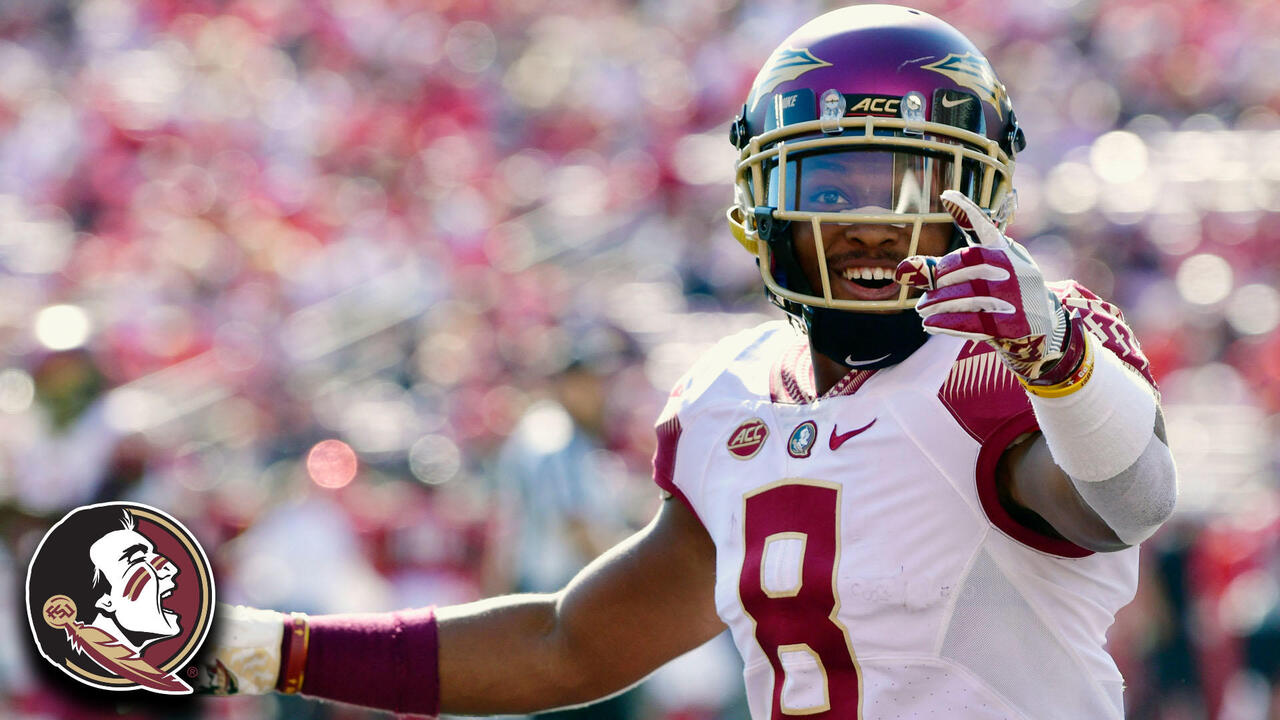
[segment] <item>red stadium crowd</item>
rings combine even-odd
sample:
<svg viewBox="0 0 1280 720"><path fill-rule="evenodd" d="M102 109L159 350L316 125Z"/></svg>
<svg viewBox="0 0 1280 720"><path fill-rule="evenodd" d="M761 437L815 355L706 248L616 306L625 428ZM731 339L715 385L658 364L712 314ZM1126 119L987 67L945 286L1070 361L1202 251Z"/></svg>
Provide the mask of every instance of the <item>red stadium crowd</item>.
<svg viewBox="0 0 1280 720"><path fill-rule="evenodd" d="M766 51L816 6L728 0L556 1L90 0L79 4L20 2L0 4L0 546L0 623L13 623L26 561L44 529L72 506L110 499L146 501L180 516L211 551L223 601L324 612L453 602L516 588L509 547L517 512L500 501L499 454L523 416L575 360L587 327L615 330L635 347L607 357L596 462L612 508L591 531L614 539L651 514L658 495L648 477L654 422L672 380L709 340L768 312L755 270L722 226L734 154L725 131ZM1027 244L1052 278L1073 276L1125 308L1160 383L1183 493L1178 514L1148 545L1139 595L1110 631L1133 719L1280 717L1280 510L1273 448L1280 429L1280 86L1280 4L1243 1L1006 2L918 2L969 34L1000 70L1029 138L1016 174L1022 207L1010 233ZM97 716L51 689L21 640L0 645L0 716ZM714 698L668 681L639 700L643 719L731 717L739 691L728 681ZM244 698L207 712L362 717L364 713L279 698ZM27 638L25 627L0 625L0 637Z"/></svg>

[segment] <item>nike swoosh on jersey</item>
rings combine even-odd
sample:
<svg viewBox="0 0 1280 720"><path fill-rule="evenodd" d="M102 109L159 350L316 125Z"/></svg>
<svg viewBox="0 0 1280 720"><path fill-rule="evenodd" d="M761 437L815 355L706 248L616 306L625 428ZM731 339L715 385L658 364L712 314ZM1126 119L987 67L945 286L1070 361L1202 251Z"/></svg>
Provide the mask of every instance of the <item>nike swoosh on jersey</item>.
<svg viewBox="0 0 1280 720"><path fill-rule="evenodd" d="M873 420L863 427L852 430L845 433L838 433L838 425L834 426L829 441L829 446L830 450L835 451L848 440L861 433L867 430L877 421L874 417Z"/></svg>
<svg viewBox="0 0 1280 720"><path fill-rule="evenodd" d="M850 367L855 367L873 364L880 362L890 357L890 353L871 360L857 361L853 359L852 355L847 356L845 360L845 364Z"/></svg>
<svg viewBox="0 0 1280 720"><path fill-rule="evenodd" d="M961 97L952 100L944 97L940 101L942 106L945 108L952 108L969 101L972 98L966 97Z"/></svg>

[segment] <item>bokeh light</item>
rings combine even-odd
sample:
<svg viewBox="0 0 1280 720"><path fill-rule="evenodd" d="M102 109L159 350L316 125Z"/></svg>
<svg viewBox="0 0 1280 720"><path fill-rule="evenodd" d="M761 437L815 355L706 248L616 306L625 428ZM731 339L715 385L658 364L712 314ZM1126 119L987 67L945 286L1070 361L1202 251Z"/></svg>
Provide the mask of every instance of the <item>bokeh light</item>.
<svg viewBox="0 0 1280 720"><path fill-rule="evenodd" d="M1097 180L1089 166L1076 162L1065 162L1054 167L1046 178L1045 189L1045 202L1056 211L1063 214L1079 214L1091 210L1097 202L1098 195Z"/></svg>
<svg viewBox="0 0 1280 720"><path fill-rule="evenodd" d="M449 32L445 42L445 51L450 61L461 70L471 73L479 73L490 67L495 60L497 52L496 39L491 29L483 23L474 21L464 21L454 26Z"/></svg>
<svg viewBox="0 0 1280 720"><path fill-rule="evenodd" d="M702 135L687 135L678 141L673 150L673 159L676 173L682 181L693 185L718 184L727 184L733 182L733 169L738 153L730 144L726 143L721 132Z"/></svg>
<svg viewBox="0 0 1280 720"><path fill-rule="evenodd" d="M82 346L88 339L91 329L90 317L83 309L75 305L60 304L44 308L37 313L34 324L34 332L37 340L49 350L68 350Z"/></svg>
<svg viewBox="0 0 1280 720"><path fill-rule="evenodd" d="M0 412L12 414L26 411L30 407L34 397L35 388L33 378L22 369L10 368L0 371Z"/></svg>
<svg viewBox="0 0 1280 720"><path fill-rule="evenodd" d="M1272 286L1261 284L1251 284L1240 287L1232 296L1227 309L1227 319L1236 331L1248 335L1264 335L1273 331L1280 323L1280 293Z"/></svg>
<svg viewBox="0 0 1280 720"><path fill-rule="evenodd" d="M1268 616L1280 603L1280 585L1272 574L1261 570L1256 570L1242 574L1234 579L1225 591L1220 612L1223 625L1235 632L1245 634L1255 631L1261 626Z"/></svg>
<svg viewBox="0 0 1280 720"><path fill-rule="evenodd" d="M1139 179L1147 172L1148 156L1147 149L1142 139L1133 133L1125 131L1113 131L1104 134L1095 140L1090 150L1090 163L1094 172L1105 182L1119 184L1132 182Z"/></svg>
<svg viewBox="0 0 1280 720"><path fill-rule="evenodd" d="M307 453L306 468L308 475L314 483L324 488L333 489L345 487L355 478L358 468L358 461L355 453L349 445L337 439L328 439L318 443Z"/></svg>
<svg viewBox="0 0 1280 720"><path fill-rule="evenodd" d="M409 468L414 477L420 481L429 485L438 485L448 482L456 477L461 467L462 459L458 446L447 437L439 434L433 434L422 437L411 446L408 455Z"/></svg>
<svg viewBox="0 0 1280 720"><path fill-rule="evenodd" d="M1233 273L1227 261L1220 256L1208 253L1203 253L1189 257L1179 265L1175 281L1180 294L1189 302L1198 305L1210 305L1224 300L1232 291Z"/></svg>

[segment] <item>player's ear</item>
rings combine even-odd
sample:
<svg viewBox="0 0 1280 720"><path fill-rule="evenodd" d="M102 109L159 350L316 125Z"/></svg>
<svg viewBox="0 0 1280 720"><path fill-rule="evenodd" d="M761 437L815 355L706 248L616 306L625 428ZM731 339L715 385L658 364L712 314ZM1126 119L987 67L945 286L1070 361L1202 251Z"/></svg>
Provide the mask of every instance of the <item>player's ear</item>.
<svg viewBox="0 0 1280 720"><path fill-rule="evenodd" d="M99 609L105 612L110 612L114 610L114 603L110 595L104 593L98 600L95 605Z"/></svg>

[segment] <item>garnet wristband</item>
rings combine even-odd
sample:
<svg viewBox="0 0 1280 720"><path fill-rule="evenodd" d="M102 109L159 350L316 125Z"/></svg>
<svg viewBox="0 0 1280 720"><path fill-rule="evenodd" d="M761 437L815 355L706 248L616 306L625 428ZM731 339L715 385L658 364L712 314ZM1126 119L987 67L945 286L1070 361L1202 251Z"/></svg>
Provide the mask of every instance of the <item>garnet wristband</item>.
<svg viewBox="0 0 1280 720"><path fill-rule="evenodd" d="M281 644L281 672L275 689L285 694L295 694L299 692L305 678L306 661L310 638L310 629L307 615L295 611L284 618L284 632Z"/></svg>
<svg viewBox="0 0 1280 720"><path fill-rule="evenodd" d="M1095 361L1091 342L1086 339L1087 333L1077 331L1073 334L1080 335L1079 346L1084 349L1075 358L1074 367L1064 379L1056 379L1047 383L1045 378L1029 381L1017 376L1026 391L1036 396L1046 398L1060 398L1080 390L1093 374ZM1065 356L1054 369L1061 367L1073 367Z"/></svg>
<svg viewBox="0 0 1280 720"><path fill-rule="evenodd" d="M1054 365L1037 378L1029 380L1019 374L1015 374L1023 388L1033 395L1051 398L1062 397L1077 391L1092 375L1094 364L1094 357L1087 330L1080 326L1078 319L1061 307L1066 331L1062 355Z"/></svg>
<svg viewBox="0 0 1280 720"><path fill-rule="evenodd" d="M285 618L277 691L288 694L295 693L396 712L433 716L439 712L438 638L434 608L385 613L309 616L296 612Z"/></svg>

